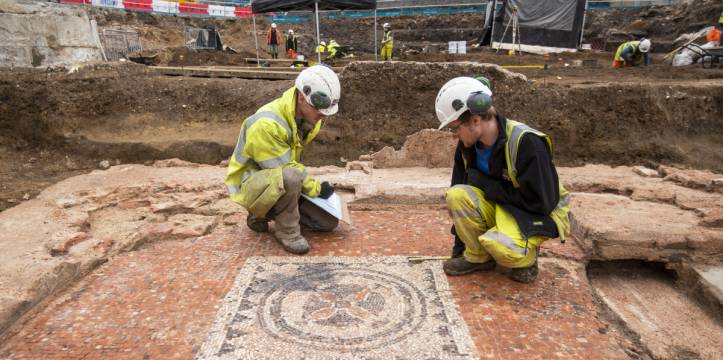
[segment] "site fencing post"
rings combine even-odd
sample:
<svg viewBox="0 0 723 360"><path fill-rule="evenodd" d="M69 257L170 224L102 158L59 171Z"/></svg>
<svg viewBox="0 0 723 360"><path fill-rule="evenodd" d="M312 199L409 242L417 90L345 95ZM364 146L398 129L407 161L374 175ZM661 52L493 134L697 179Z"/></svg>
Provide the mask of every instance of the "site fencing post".
<svg viewBox="0 0 723 360"><path fill-rule="evenodd" d="M378 61L378 49L377 30L377 10L375 7L374 12L374 45L375 57L375 61Z"/></svg>
<svg viewBox="0 0 723 360"><path fill-rule="evenodd" d="M320 40L319 14L318 5L318 0L316 0L315 3L315 15L316 25L317 45L317 49L321 41ZM317 56L318 64L321 64L321 52L317 52Z"/></svg>
<svg viewBox="0 0 723 360"><path fill-rule="evenodd" d="M260 67L259 53L258 36L257 32L255 19L255 15L252 10L253 33L253 34L255 42L256 54L256 61L257 67ZM251 0L250 5L252 5L253 1L252 2Z"/></svg>
<svg viewBox="0 0 723 360"><path fill-rule="evenodd" d="M583 15L581 29L580 37L578 45L578 48L581 48L583 42L584 32L584 28L586 19L586 15L588 10L588 2L590 1L585 1L585 8L583 12Z"/></svg>

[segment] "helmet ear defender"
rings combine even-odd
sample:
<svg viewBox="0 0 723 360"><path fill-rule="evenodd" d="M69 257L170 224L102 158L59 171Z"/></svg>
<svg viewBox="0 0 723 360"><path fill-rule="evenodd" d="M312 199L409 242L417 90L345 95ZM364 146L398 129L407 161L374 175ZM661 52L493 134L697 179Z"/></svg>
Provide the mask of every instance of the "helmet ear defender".
<svg viewBox="0 0 723 360"><path fill-rule="evenodd" d="M477 115L481 115L486 113L492 106L493 102L491 96L481 91L477 91L470 94L467 100L466 104L471 114ZM459 99L455 99L452 103L452 107L457 111L464 107L464 103Z"/></svg>
<svg viewBox="0 0 723 360"><path fill-rule="evenodd" d="M467 100L467 106L472 114L477 115L481 115L486 113L492 106L493 102L492 97L485 93L481 91L477 91L470 94Z"/></svg>
<svg viewBox="0 0 723 360"><path fill-rule="evenodd" d="M329 108L332 104L332 100L327 94L317 91L310 95L311 104L314 108L319 109L324 109Z"/></svg>

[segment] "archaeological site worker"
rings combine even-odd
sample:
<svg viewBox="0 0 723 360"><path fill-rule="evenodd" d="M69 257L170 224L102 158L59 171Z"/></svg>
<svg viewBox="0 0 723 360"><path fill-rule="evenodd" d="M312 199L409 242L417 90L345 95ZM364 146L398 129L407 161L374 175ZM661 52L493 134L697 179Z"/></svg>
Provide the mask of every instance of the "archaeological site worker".
<svg viewBox="0 0 723 360"><path fill-rule="evenodd" d="M381 55L382 61L391 61L393 52L393 42L394 40L391 27L389 23L384 23L383 28L384 32L383 33L382 42Z"/></svg>
<svg viewBox="0 0 723 360"><path fill-rule="evenodd" d="M723 12L721 12L718 22L708 33L706 36L707 43L712 43L713 46L720 46L721 42L721 29L723 29Z"/></svg>
<svg viewBox="0 0 723 360"><path fill-rule="evenodd" d="M612 64L612 68L619 68L639 65L641 63L646 66L650 64L651 60L649 55L649 51L651 47L651 42L647 38L639 41L629 41L624 43L619 46L615 54L614 60Z"/></svg>
<svg viewBox="0 0 723 360"><path fill-rule="evenodd" d="M552 158L552 140L542 132L498 114L493 106L491 89L479 80L468 77L458 77L447 82L438 93L435 104L440 129L446 129L454 133L459 140L455 153L452 186L446 193L445 198L454 226L453 231L464 244L464 253L445 262L443 268L448 275L458 275L494 269L497 264L511 269L509 275L514 281L531 282L536 278L538 271L537 258L541 243L550 238L564 238L569 232L568 216L570 196L560 183Z"/></svg>
<svg viewBox="0 0 723 360"><path fill-rule="evenodd" d="M317 47L315 51L317 52L315 53L323 53L327 51L326 47L326 43L325 41L321 41Z"/></svg>
<svg viewBox="0 0 723 360"><path fill-rule="evenodd" d="M286 40L285 46L288 58L291 59L296 59L296 57L298 50L298 43L297 38L293 30L294 29L290 29L289 28L288 33Z"/></svg>
<svg viewBox="0 0 723 360"><path fill-rule="evenodd" d="M271 52L272 59L278 59L278 47L281 43L281 35L279 30L277 29L277 25L273 22L267 32L266 41L270 54Z"/></svg>
<svg viewBox="0 0 723 360"><path fill-rule="evenodd" d="M309 244L300 232L300 223L315 231L331 231L337 226L338 220L306 201L300 201L300 193L313 197L329 198L335 190L328 182L320 182L308 174L304 165L299 162L302 148L316 137L323 124L323 118L333 115L338 111L338 103L341 91L338 77L331 69L322 65L316 65L302 71L296 79L295 86L285 91L281 97L263 106L253 115L243 121L237 145L231 157L225 183L232 200L248 210L247 226L258 233L269 231L269 221L274 220L273 234L286 251L296 254L309 252Z"/></svg>

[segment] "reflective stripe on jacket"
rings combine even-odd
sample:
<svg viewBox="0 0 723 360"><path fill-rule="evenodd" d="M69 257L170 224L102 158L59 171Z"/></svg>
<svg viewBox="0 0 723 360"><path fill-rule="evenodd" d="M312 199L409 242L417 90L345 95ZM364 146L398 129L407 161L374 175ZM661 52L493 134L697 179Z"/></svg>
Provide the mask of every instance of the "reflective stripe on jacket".
<svg viewBox="0 0 723 360"><path fill-rule="evenodd" d="M230 159L225 183L229 192L231 199L250 210L251 205L258 203L257 199L251 199L242 185L253 173L263 169L268 169L292 167L298 169L306 174L304 165L299 162L301 152L304 145L312 141L318 133L322 125L322 121L317 122L316 126L309 133L305 139L300 139L295 118L296 110L296 88L290 88L281 97L265 105L242 123L240 133L235 150ZM302 192L312 197L318 196L320 192L320 182L307 175L302 186ZM269 198L264 199L264 203L258 205L264 208L272 206L284 192L276 194L268 194ZM269 184L283 184L283 179L270 179ZM281 177L281 171L269 173L271 177Z"/></svg>
<svg viewBox="0 0 723 360"><path fill-rule="evenodd" d="M489 161L490 175L476 178L483 183L474 186L484 190L486 199L499 204L513 215L525 237L539 235L549 238L557 236L564 240L569 233L570 228L568 216L570 203L570 196L559 181L552 159L552 142L547 135L524 124L506 119L499 113L496 118L500 132ZM470 172L475 171L476 153L474 146L468 148L460 141L456 149L452 179L452 186L459 184L470 184ZM527 134L540 140L525 139Z"/></svg>
<svg viewBox="0 0 723 360"><path fill-rule="evenodd" d="M387 47L392 48L393 46L394 39L391 30L387 31L385 31L383 37L382 41L383 47Z"/></svg>
<svg viewBox="0 0 723 360"><path fill-rule="evenodd" d="M505 148L505 158L507 166L507 170L509 178L515 188L519 188L517 176L517 160L519 145L524 135L528 133L534 134L543 139L548 148L551 158L553 153L553 146L552 139L547 135L526 125L513 120L507 119L506 126L506 132L507 142ZM564 240L569 232L570 228L568 215L570 208L570 195L559 181L559 201L556 207L552 212L550 216L557 226L560 238Z"/></svg>

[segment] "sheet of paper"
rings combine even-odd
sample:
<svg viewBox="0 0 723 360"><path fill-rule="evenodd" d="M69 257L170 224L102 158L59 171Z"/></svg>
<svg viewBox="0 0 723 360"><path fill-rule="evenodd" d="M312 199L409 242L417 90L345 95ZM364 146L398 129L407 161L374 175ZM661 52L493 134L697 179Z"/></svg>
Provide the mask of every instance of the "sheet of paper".
<svg viewBox="0 0 723 360"><path fill-rule="evenodd" d="M333 193L328 199L324 199L320 197L310 197L304 194L301 194L302 197L314 204L326 212L350 225L351 221L346 204L336 193Z"/></svg>

